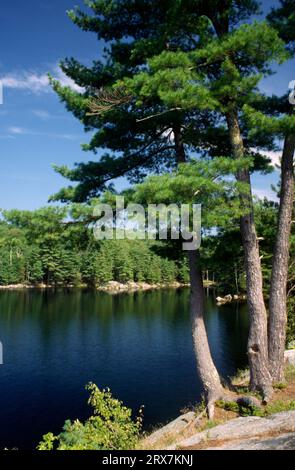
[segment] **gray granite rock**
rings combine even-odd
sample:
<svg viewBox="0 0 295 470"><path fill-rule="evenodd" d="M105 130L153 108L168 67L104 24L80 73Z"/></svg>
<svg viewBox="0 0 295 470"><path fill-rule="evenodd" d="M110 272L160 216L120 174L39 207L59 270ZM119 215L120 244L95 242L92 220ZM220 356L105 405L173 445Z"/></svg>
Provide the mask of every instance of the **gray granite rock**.
<svg viewBox="0 0 295 470"><path fill-rule="evenodd" d="M287 433L289 434L284 434L277 437L272 437L264 439L250 439L241 441L229 445L225 445L218 447L210 447L206 450L295 450L295 433Z"/></svg>
<svg viewBox="0 0 295 470"><path fill-rule="evenodd" d="M264 437L273 434L282 435L280 434L295 433L295 411L289 411L275 414L267 418L253 417L243 417L237 418L200 433L197 433L189 438L179 442L174 446L169 447L169 449L175 449L179 448L184 449L189 448L193 448L204 442L210 446L210 441L214 441L214 446L218 446L218 440L221 446L225 444L225 440L227 445L233 444L234 445L238 443L238 441L247 441L255 438ZM235 441L234 443L230 441Z"/></svg>
<svg viewBox="0 0 295 470"><path fill-rule="evenodd" d="M288 364L293 365L295 366L295 349L291 349L293 350L286 350L285 353L285 360Z"/></svg>
<svg viewBox="0 0 295 470"><path fill-rule="evenodd" d="M154 432L149 436L145 440L146 445L151 446L155 445L158 441L169 438L171 436L177 437L177 434L181 432L190 424L194 421L196 416L194 412L189 412L182 415L177 418L165 426Z"/></svg>

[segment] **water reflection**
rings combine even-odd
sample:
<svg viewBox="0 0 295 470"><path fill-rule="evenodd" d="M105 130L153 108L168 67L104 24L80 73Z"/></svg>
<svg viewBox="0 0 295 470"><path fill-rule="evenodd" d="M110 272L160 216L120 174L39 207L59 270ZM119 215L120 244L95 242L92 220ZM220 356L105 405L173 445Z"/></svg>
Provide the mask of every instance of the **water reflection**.
<svg viewBox="0 0 295 470"><path fill-rule="evenodd" d="M2 447L34 447L42 434L49 431L58 432L66 418L86 417L89 411L85 403L84 385L90 380L96 382L100 387L110 386L113 392L136 411L142 403L146 405L145 418L146 426L166 421L176 416L181 408L200 399L200 384L196 375L190 327L189 306L189 289L169 290L116 295L76 289L72 291L0 291L0 336L4 350L4 365L0 367L1 404L0 409L0 443ZM246 342L248 327L246 306L233 304L217 307L213 299L209 296L206 301L206 321L212 353L218 368L224 376L229 376L246 363Z"/></svg>

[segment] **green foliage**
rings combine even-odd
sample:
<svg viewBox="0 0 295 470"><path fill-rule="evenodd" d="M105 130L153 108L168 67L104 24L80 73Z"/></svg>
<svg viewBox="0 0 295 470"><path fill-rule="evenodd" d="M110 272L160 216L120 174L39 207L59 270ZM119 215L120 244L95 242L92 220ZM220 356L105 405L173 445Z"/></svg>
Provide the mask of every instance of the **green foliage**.
<svg viewBox="0 0 295 470"><path fill-rule="evenodd" d="M206 410L206 402L204 397L202 397L202 401L196 404L195 408L194 409L195 413L197 416Z"/></svg>
<svg viewBox="0 0 295 470"><path fill-rule="evenodd" d="M178 270L179 281L183 283L188 283L190 279L188 261L186 257L182 259L181 259L179 263Z"/></svg>
<svg viewBox="0 0 295 470"><path fill-rule="evenodd" d="M242 416L260 416L262 412L260 408L252 405L246 406L241 404L234 401L226 401L220 400L215 404L219 407L226 410L227 411L231 411L239 414Z"/></svg>
<svg viewBox="0 0 295 470"><path fill-rule="evenodd" d="M28 248L26 260L27 260L27 281L32 284L38 283L43 277L44 272L43 270L43 266L41 258L41 253L39 248L34 246Z"/></svg>
<svg viewBox="0 0 295 470"><path fill-rule="evenodd" d="M269 416L273 414L282 412L295 410L295 400L290 400L286 401L280 400L278 400L271 403L265 407L264 412L261 416Z"/></svg>
<svg viewBox="0 0 295 470"><path fill-rule="evenodd" d="M295 340L295 296L291 296L293 297L289 297L287 305L288 309L288 314L287 333L287 344Z"/></svg>
<svg viewBox="0 0 295 470"><path fill-rule="evenodd" d="M273 386L275 389L282 390L288 387L287 386L287 385L284 381L283 383L279 382L280 383L274 383Z"/></svg>
<svg viewBox="0 0 295 470"><path fill-rule="evenodd" d="M295 410L295 400L290 400L286 401L280 400L275 401L269 404L264 407L258 407L252 406L246 407L234 402L220 400L216 402L217 406L228 411L232 411L237 413L243 416L248 416L267 417L273 414L282 412L287 411Z"/></svg>
<svg viewBox="0 0 295 470"><path fill-rule="evenodd" d="M68 208L67 213L51 208L49 212L42 209L33 212L25 211L4 211L5 221L0 224L0 285L19 284L44 284L58 286L87 284L92 287L105 284L111 281L126 283L132 281L169 284L177 280L187 282L187 268L180 255L174 259L169 250L164 253L157 254L157 249L161 245L157 242L152 242L141 240L105 240L98 243L94 239L91 226L87 228L89 216L89 207L82 205L73 205Z"/></svg>
<svg viewBox="0 0 295 470"><path fill-rule="evenodd" d="M161 268L161 279L163 283L167 283L167 284L171 283L175 280L176 276L176 267L174 262L167 259L163 259L162 261Z"/></svg>
<svg viewBox="0 0 295 470"><path fill-rule="evenodd" d="M62 432L57 437L50 433L43 436L43 440L38 445L38 450L127 450L134 449L137 444L142 424L142 415L141 409L138 417L133 421L131 409L124 406L122 402L114 398L109 389L100 390L95 384L89 383L86 388L91 393L87 403L93 408L93 414L83 423L78 420L65 422Z"/></svg>
<svg viewBox="0 0 295 470"><path fill-rule="evenodd" d="M96 160L78 164L72 170L64 166L54 168L72 184L53 196L53 200L84 202L93 198L108 187L109 181L123 175L133 182L141 181L148 173L158 173L175 168L177 161L177 148L170 138L170 130L181 130L184 146L191 151L209 155L229 155L229 141L224 124L215 111L225 111L229 101L234 105L252 102L251 97L262 73L267 73L272 60L282 61L285 56L284 45L278 37L277 31L264 22L236 27L259 11L259 2L252 0L225 3L214 0L203 2L177 2L153 0L148 2L121 0L117 2L101 0L87 2L87 9L78 9L68 12L69 17L81 30L94 33L107 44L104 59L94 60L92 66L85 66L73 58L63 60L60 65L64 73L84 90L74 91L51 78L52 86L69 111L81 121L86 129L95 131L90 143L83 146L83 150L96 152L101 147L105 153ZM122 88L132 95L129 103L108 106L108 92L112 101L112 92ZM102 88L107 92L96 100L101 103L104 111L95 115L88 110L96 89ZM257 139L245 139L247 155L253 154L253 148L259 147ZM271 145L271 138L259 138L259 144ZM266 159L256 151L257 158L265 167Z"/></svg>
<svg viewBox="0 0 295 470"><path fill-rule="evenodd" d="M216 402L216 406L219 406L217 407L227 410L225 411L230 411L238 413L240 409L238 403L234 401L229 401L219 400Z"/></svg>
<svg viewBox="0 0 295 470"><path fill-rule="evenodd" d="M272 10L268 17L269 22L279 31L280 36L287 44L289 49L293 52L295 51L295 17L294 4L293 0L280 0L280 6L277 8L272 8Z"/></svg>

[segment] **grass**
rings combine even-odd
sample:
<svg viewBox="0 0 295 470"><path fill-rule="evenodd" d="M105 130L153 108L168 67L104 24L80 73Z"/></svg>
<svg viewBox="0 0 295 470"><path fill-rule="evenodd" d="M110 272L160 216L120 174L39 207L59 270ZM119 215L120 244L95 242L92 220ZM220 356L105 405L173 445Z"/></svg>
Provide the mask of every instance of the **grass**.
<svg viewBox="0 0 295 470"><path fill-rule="evenodd" d="M247 369L238 369L238 370L235 376L231 377L230 378L231 384L235 386L240 386L244 385L249 382L250 374L248 367Z"/></svg>
<svg viewBox="0 0 295 470"><path fill-rule="evenodd" d="M212 429L213 428L222 423L222 421L220 420L216 420L212 419L210 420L208 419L205 424L201 427L199 432L206 430Z"/></svg>
<svg viewBox="0 0 295 470"><path fill-rule="evenodd" d="M295 400L290 400L286 401L280 400L278 400L271 403L265 407L264 414L265 417L269 416L276 413L295 410Z"/></svg>
<svg viewBox="0 0 295 470"><path fill-rule="evenodd" d="M241 416L248 416L267 417L277 413L295 410L295 400L284 400L276 400L261 408L253 406L247 407L241 406L237 403L233 401L226 402L221 400L216 402L216 406L225 410L235 412Z"/></svg>
<svg viewBox="0 0 295 470"><path fill-rule="evenodd" d="M293 380L295 380L295 366L289 364L286 368L285 373L285 377L287 382Z"/></svg>
<svg viewBox="0 0 295 470"><path fill-rule="evenodd" d="M227 411L231 411L241 416L258 416L258 415L260 408L254 406L250 406L246 407L239 404L234 401L226 401L220 400L216 402L216 406Z"/></svg>
<svg viewBox="0 0 295 470"><path fill-rule="evenodd" d="M286 388L287 388L287 383L283 382L284 383L277 383L273 384L273 388L275 389L282 390Z"/></svg>
<svg viewBox="0 0 295 470"><path fill-rule="evenodd" d="M201 402L196 404L194 408L194 411L196 415L198 415L202 413L206 408L206 403L204 398L203 397Z"/></svg>

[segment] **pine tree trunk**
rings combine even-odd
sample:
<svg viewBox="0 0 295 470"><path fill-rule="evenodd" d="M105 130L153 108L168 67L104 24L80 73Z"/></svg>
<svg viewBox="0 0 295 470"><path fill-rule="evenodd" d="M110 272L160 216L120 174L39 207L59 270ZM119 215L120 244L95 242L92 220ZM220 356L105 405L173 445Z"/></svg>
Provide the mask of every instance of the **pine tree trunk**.
<svg viewBox="0 0 295 470"><path fill-rule="evenodd" d="M263 279L259 251L259 247L254 220L254 211L252 197L250 174L249 170L245 169L237 173L237 181L248 185L248 190L240 192L241 203L245 212L240 221L240 227L244 250L247 287L247 296L250 327L248 342L248 355L250 371L250 386L252 390L262 393L265 403L270 398L272 391L271 381L271 376L269 372L268 361L267 314L263 294ZM234 111L228 114L227 119L233 155L236 159L244 158L244 147L239 125L237 113Z"/></svg>
<svg viewBox="0 0 295 470"><path fill-rule="evenodd" d="M270 371L274 382L284 382L284 356L286 336L287 312L287 287L289 260L291 227L294 197L294 170L293 163L295 144L295 140L294 136L286 136L281 165L281 184L280 205L278 227L274 251L271 280L269 308L269 353Z"/></svg>
<svg viewBox="0 0 295 470"><path fill-rule="evenodd" d="M193 250L188 252L188 257L190 276L191 294L190 301L192 328L192 332L195 354L197 369L205 394L208 415L211 420L214 414L214 404L216 400L224 395L222 386L219 375L213 361L208 341L207 333L204 321L205 300L202 273L200 266L200 255L199 251ZM186 156L182 138L180 126L173 126L177 164L186 162Z"/></svg>
<svg viewBox="0 0 295 470"><path fill-rule="evenodd" d="M175 143L175 147L177 159L178 164L187 162L186 161L186 156L184 147L183 142L182 134L181 130L181 126L177 124L174 124L173 129L174 139Z"/></svg>
<svg viewBox="0 0 295 470"><path fill-rule="evenodd" d="M204 319L204 308L205 304L204 297L204 290L200 265L200 255L198 250L188 251L189 268L190 270L191 292L191 313L192 331L195 354L198 374L201 380L204 389L209 418L212 418L214 413L214 402L224 395L222 385L211 355Z"/></svg>

